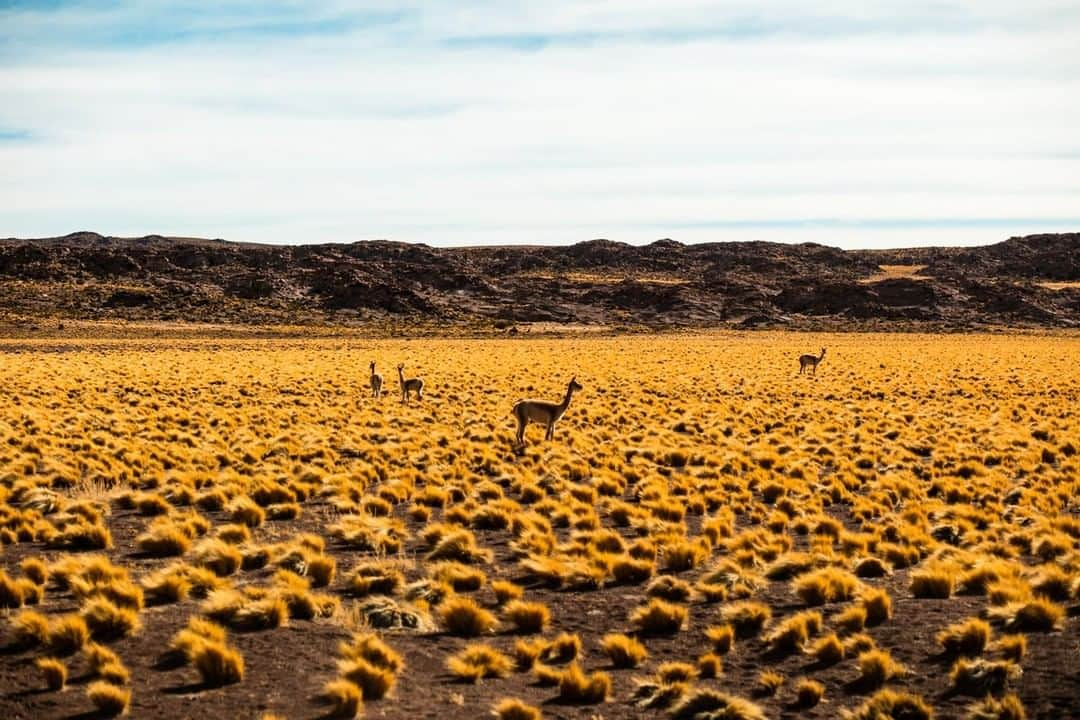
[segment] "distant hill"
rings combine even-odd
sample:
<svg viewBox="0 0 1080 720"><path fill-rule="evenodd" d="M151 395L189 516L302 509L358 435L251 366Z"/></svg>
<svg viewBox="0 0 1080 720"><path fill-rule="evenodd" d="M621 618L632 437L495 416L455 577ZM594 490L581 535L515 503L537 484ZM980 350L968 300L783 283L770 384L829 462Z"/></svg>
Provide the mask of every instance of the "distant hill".
<svg viewBox="0 0 1080 720"><path fill-rule="evenodd" d="M233 323L286 323L405 320L515 324L534 322L583 323L661 327L973 327L997 325L1044 327L1080 327L1080 233L1020 236L985 247L847 251L820 245L753 242L686 245L666 239L641 247L599 239L569 246L441 248L385 241L287 246L157 236L120 238L80 232L57 238L0 240L0 312L23 317L98 319L181 320Z"/></svg>

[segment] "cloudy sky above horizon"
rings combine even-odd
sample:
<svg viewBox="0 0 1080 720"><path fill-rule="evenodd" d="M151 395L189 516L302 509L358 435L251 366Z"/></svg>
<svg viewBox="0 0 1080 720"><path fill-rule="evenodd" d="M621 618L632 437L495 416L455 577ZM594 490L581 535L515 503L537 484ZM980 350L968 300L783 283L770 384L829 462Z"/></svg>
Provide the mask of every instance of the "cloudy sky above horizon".
<svg viewBox="0 0 1080 720"><path fill-rule="evenodd" d="M1074 0L730 1L565 0L380 2L222 0L217 3L129 0L0 0L0 236L42 237L86 229L114 235L168 234L263 242L327 242L382 238L440 245L567 243L600 237L640 244L667 237L686 242L742 240L811 241L853 248L992 243L1017 234L1080 230L1080 7Z"/></svg>

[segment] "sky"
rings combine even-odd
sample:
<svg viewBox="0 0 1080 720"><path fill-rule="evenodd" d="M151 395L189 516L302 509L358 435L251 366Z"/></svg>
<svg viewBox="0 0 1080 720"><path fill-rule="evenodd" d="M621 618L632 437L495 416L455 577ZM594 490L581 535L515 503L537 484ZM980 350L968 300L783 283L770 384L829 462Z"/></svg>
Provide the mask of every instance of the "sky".
<svg viewBox="0 0 1080 720"><path fill-rule="evenodd" d="M347 242L378 238L443 245L566 244L599 237L640 244L663 238L692 242L755 240L814 242L852 248L993 243L1021 233L1080 231L1080 4L1073 0L756 0L618 0L455 0L344 2L336 0L233 0L170 2L139 0L0 0L0 237L45 237L83 230L126 236L161 234L279 243Z"/></svg>

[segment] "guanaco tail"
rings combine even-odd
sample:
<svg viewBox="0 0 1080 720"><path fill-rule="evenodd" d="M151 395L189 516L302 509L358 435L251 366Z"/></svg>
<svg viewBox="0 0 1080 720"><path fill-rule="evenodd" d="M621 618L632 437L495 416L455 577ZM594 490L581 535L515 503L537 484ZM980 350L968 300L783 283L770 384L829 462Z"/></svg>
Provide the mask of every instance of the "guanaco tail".
<svg viewBox="0 0 1080 720"><path fill-rule="evenodd" d="M574 392L582 389L581 385L577 383L576 378L572 378L569 383L563 400L558 403L532 399L520 400L513 407L512 412L517 421L516 446L524 446L524 434L526 426L532 421L546 426L545 440L552 440L555 424L567 410Z"/></svg>
<svg viewBox="0 0 1080 720"><path fill-rule="evenodd" d="M818 365L823 359L826 352L826 348L822 347L820 356L816 356L811 354L805 354L799 357L800 371L801 375L807 367L811 368L813 372L811 373L816 375L816 369Z"/></svg>
<svg viewBox="0 0 1080 720"><path fill-rule="evenodd" d="M410 393L415 392L417 400L423 400L423 393L424 381L419 378L405 378L403 371L404 364L398 364L397 369L399 374L402 396L402 404L406 403L409 399Z"/></svg>

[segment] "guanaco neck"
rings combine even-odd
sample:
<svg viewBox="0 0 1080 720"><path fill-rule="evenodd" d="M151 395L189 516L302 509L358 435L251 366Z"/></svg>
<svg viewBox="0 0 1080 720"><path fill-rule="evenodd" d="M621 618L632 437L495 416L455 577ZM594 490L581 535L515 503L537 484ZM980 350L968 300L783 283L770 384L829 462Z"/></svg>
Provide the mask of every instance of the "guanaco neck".
<svg viewBox="0 0 1080 720"><path fill-rule="evenodd" d="M570 403L572 396L574 392L573 384L568 384L567 390L563 400L559 406L560 415L567 409Z"/></svg>

